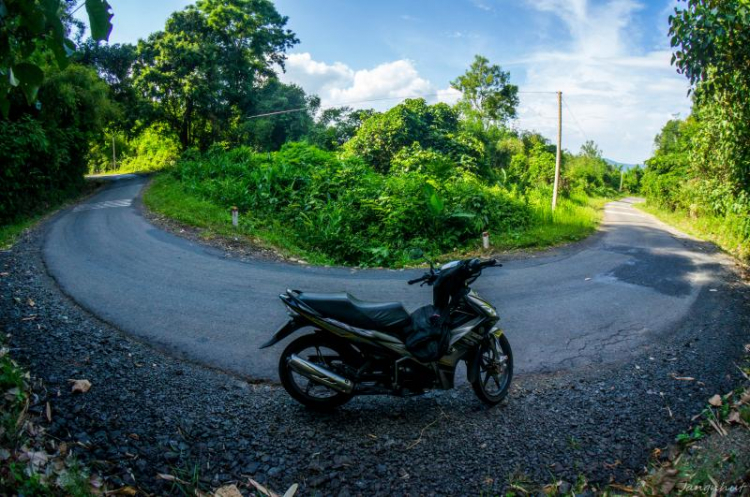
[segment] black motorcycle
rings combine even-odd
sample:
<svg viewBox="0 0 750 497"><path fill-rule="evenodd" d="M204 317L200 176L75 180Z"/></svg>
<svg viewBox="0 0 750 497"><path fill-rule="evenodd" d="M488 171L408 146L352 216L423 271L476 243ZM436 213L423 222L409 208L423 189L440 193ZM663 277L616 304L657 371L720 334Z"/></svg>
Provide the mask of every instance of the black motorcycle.
<svg viewBox="0 0 750 497"><path fill-rule="evenodd" d="M468 379L479 399L490 405L499 404L507 395L513 374L513 360L510 345L502 330L496 324L499 319L496 309L469 287L486 268L502 266L495 260L468 259L444 264L437 270L430 261L430 272L407 283L433 285L433 304L424 306L409 314L401 303L376 303L360 301L347 293L311 293L289 290L280 297L289 310L290 318L262 348L270 347L302 328L312 328L313 333L304 335L291 342L282 353L279 362L279 374L283 386L292 397L308 407L320 410L330 410L346 402L356 395L389 394L403 396L422 394L431 389L452 389L456 365L462 360L466 362Z"/></svg>

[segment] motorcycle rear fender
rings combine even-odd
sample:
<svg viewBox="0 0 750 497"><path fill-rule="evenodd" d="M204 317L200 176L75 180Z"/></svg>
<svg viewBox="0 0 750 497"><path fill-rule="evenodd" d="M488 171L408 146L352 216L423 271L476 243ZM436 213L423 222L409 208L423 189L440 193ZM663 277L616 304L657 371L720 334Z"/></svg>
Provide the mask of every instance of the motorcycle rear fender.
<svg viewBox="0 0 750 497"><path fill-rule="evenodd" d="M262 349L270 347L281 341L296 331L311 324L305 319L298 315L294 315L275 332L271 339L258 348Z"/></svg>

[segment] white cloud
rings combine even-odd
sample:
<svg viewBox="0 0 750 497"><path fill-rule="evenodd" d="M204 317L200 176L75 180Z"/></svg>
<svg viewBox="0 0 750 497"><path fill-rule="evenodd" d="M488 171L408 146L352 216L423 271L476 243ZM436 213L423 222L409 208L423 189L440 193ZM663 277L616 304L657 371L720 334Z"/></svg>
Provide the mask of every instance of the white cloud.
<svg viewBox="0 0 750 497"><path fill-rule="evenodd" d="M688 114L690 103L686 97L687 83L670 65L671 52L663 48L644 53L638 51L631 35L634 31L633 14L643 6L633 0L611 0L605 4L593 7L587 0L537 0L528 3L538 10L552 12L564 22L571 36L571 44L563 49L538 51L522 62L526 69L526 84L521 89L561 91L570 108L563 110L564 147L575 152L586 138L595 140L602 148L606 156L622 162L640 163L651 155L653 139L665 122L675 113ZM547 136L556 136L556 96L549 94L522 94L517 127L535 129ZM571 117L570 110L577 119Z"/></svg>
<svg viewBox="0 0 750 497"><path fill-rule="evenodd" d="M281 76L282 81L295 83L301 86L309 93L316 94L321 97L323 106L348 104L353 107L382 109L393 106L401 98L435 94L437 91L430 82L421 77L411 61L407 60L398 60L381 64L372 68L355 70L340 62L330 64L313 60L309 53L290 54L286 63L286 73Z"/></svg>
<svg viewBox="0 0 750 497"><path fill-rule="evenodd" d="M590 0L526 0L532 8L559 17L569 33L570 39L553 47L535 48L519 61L500 63L525 69L525 80L520 87L519 118L513 124L516 128L537 130L549 138L556 137L557 107L554 93L522 93L526 91L562 91L568 107L563 107L563 147L576 153L586 139L594 139L609 158L623 162L639 163L651 156L653 139L665 122L676 114L687 115L690 109L686 80L676 73L670 63L671 51L662 44L644 52L634 38L640 28L634 21L634 16L643 6L634 0L612 0L594 5ZM429 102L455 103L461 94L440 81L437 85L421 76L411 60L401 59L366 68L354 68L340 62L329 63L314 60L309 52L289 55L283 80L300 84L307 92L319 95L324 106L347 104L354 107L384 110L397 104L402 98L426 95ZM516 81L520 72L513 70Z"/></svg>

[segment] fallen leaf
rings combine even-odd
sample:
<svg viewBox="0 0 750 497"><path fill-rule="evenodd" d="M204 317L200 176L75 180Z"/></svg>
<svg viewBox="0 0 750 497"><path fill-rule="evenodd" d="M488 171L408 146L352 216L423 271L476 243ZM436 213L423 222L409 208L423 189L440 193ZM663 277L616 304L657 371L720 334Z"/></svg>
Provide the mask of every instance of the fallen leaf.
<svg viewBox="0 0 750 497"><path fill-rule="evenodd" d="M258 492L267 497L278 497L278 495L273 492L269 490L265 487L251 478L250 477L249 482Z"/></svg>
<svg viewBox="0 0 750 497"><path fill-rule="evenodd" d="M35 307L36 304L35 303L33 299L29 298L27 302L30 307Z"/></svg>
<svg viewBox="0 0 750 497"><path fill-rule="evenodd" d="M92 385L89 380L83 379L79 380L71 379L72 387L71 391L74 393L85 393L89 391Z"/></svg>
<svg viewBox="0 0 750 497"><path fill-rule="evenodd" d="M232 484L232 485L223 486L217 489L214 493L214 497L243 497L236 485Z"/></svg>
<svg viewBox="0 0 750 497"><path fill-rule="evenodd" d="M684 381L695 381L695 378L687 376L679 376L673 375L673 377L675 380Z"/></svg>
<svg viewBox="0 0 750 497"><path fill-rule="evenodd" d="M157 476L158 479L161 479L166 481L175 482L182 484L187 484L189 483L173 475L167 474L158 473Z"/></svg>
<svg viewBox="0 0 750 497"><path fill-rule="evenodd" d="M9 401L12 401L18 398L20 391L18 387L15 387L10 389L5 392L5 399Z"/></svg>
<svg viewBox="0 0 750 497"><path fill-rule="evenodd" d="M636 493L636 490L632 487L626 485L616 484L615 483L607 485L611 488L622 491L622 492L631 493Z"/></svg>
<svg viewBox="0 0 750 497"><path fill-rule="evenodd" d="M22 461L28 461L33 467L38 468L45 465L49 459L49 455L42 451L26 451L22 452L19 458Z"/></svg>
<svg viewBox="0 0 750 497"><path fill-rule="evenodd" d="M740 415L738 411L733 411L728 415L727 419L727 422L732 423L739 423L741 420Z"/></svg>
<svg viewBox="0 0 750 497"><path fill-rule="evenodd" d="M9 273L7 272L0 272L0 277L5 277L9 276Z"/></svg>
<svg viewBox="0 0 750 497"><path fill-rule="evenodd" d="M296 493L298 488L298 484L294 482L284 494L283 497L293 497Z"/></svg>
<svg viewBox="0 0 750 497"><path fill-rule="evenodd" d="M136 496L138 492L134 487L129 486L125 486L105 493L108 495L128 496L129 497Z"/></svg>
<svg viewBox="0 0 750 497"><path fill-rule="evenodd" d="M51 407L49 402L47 402L45 411L48 422L51 422L52 420L52 414Z"/></svg>
<svg viewBox="0 0 750 497"><path fill-rule="evenodd" d="M720 395L718 394L713 395L708 401L709 404L715 407L720 407L722 404L722 400Z"/></svg>
<svg viewBox="0 0 750 497"><path fill-rule="evenodd" d="M668 495L675 486L676 482L675 480L671 479L665 479L661 481L660 490L662 494L663 495Z"/></svg>

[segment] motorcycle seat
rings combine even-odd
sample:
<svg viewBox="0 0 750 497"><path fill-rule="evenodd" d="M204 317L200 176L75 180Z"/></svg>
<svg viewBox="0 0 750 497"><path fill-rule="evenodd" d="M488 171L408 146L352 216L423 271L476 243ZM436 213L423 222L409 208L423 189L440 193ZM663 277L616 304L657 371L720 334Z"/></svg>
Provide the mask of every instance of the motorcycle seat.
<svg viewBox="0 0 750 497"><path fill-rule="evenodd" d="M297 294L298 299L311 308L322 315L359 328L390 332L398 332L407 326L410 322L410 316L401 303L397 302L368 302L360 300L347 293L302 293Z"/></svg>

